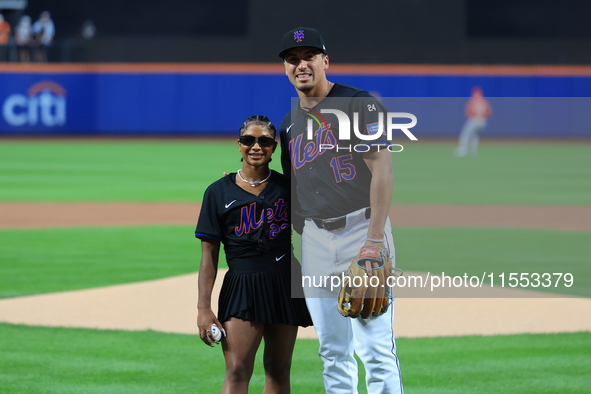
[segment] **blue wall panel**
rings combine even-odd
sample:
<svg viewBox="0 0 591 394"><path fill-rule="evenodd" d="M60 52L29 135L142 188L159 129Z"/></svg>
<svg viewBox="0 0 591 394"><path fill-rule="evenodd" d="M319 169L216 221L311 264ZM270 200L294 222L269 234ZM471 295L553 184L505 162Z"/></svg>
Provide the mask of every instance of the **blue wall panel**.
<svg viewBox="0 0 591 394"><path fill-rule="evenodd" d="M278 125L288 109L295 92L284 74L130 73L0 73L0 135L114 135L198 135L221 136L234 134L247 115L266 114ZM385 97L414 97L437 98L468 97L473 86L480 85L488 97L591 97L591 77L549 76L492 76L458 75L329 75L329 80L360 87ZM586 117L568 121L577 125L571 129L546 127L552 119L529 120L527 128L509 131L497 116L503 107L501 102L490 121L491 135L591 136ZM456 135L463 119L462 108L447 118L427 119L420 115L416 131L422 129L423 135ZM434 127L447 121L448 127ZM532 128L537 127L542 131L534 133ZM509 114L507 120L516 114Z"/></svg>

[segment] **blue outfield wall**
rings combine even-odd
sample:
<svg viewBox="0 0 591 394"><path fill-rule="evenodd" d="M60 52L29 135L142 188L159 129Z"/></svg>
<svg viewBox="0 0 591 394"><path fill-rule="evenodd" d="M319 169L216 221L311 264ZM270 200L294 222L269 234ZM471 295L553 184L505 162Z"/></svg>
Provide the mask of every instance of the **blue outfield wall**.
<svg viewBox="0 0 591 394"><path fill-rule="evenodd" d="M45 135L117 135L224 136L233 135L248 115L266 114L278 125L296 93L278 64L278 73L139 72L103 72L99 71L77 72L0 72L0 135L10 136ZM408 104L398 99L394 111L415 113L419 121L414 131L416 136L456 136L463 121L463 104L473 86L480 85L493 105L493 114L486 132L489 136L591 137L586 107L591 96L591 74L578 76L558 75L370 75L338 73L331 76L329 68L329 80L363 88L382 97L409 97ZM515 121L520 115L519 106L537 106L536 98L569 98L568 102L560 101L555 115L552 101L542 102L543 113L533 111L535 119ZM585 115L566 124L564 119L575 113ZM519 98L518 101L502 101L502 98Z"/></svg>

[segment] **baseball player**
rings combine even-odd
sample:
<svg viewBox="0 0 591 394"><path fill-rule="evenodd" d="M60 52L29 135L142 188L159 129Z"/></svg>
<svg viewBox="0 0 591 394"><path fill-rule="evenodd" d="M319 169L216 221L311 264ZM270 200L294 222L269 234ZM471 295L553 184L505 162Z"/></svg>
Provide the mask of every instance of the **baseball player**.
<svg viewBox="0 0 591 394"><path fill-rule="evenodd" d="M218 326L225 335L221 340L226 366L226 372L222 393L247 393L254 366L255 356L261 340L265 340L264 363L266 377L265 392L289 393L291 360L298 327L311 325L311 320L303 298L292 298L290 293L292 261L290 210L290 186L288 178L270 169L268 164L277 145L275 126L265 116L254 116L248 118L241 127L238 148L242 156L242 167L235 173L231 173L210 185L206 190L195 234L202 242L202 255L199 278L198 319L199 335L203 342L211 346L215 340L211 325ZM229 270L225 276L219 298L218 317L211 310L211 295L217 272L220 244L223 244Z"/></svg>
<svg viewBox="0 0 591 394"><path fill-rule="evenodd" d="M487 120L492 114L492 108L487 100L483 96L483 91L478 85L472 88L472 95L466 104L465 109L465 114L467 119L460 133L459 139L459 143L456 149L456 157L463 157L469 154L473 157L477 156L479 143L479 136L484 130L487 124Z"/></svg>
<svg viewBox="0 0 591 394"><path fill-rule="evenodd" d="M393 179L391 154L383 147L387 142L384 135L372 140L363 140L351 131L351 140L339 139L340 122L334 109L348 114L352 127L366 135L379 133L379 112L385 111L380 102L365 91L327 80L326 72L330 65L323 39L315 29L301 27L289 31L284 35L282 49L279 55L283 60L286 74L298 93L299 101L285 117L280 126L283 172L292 176L292 193L297 212L304 220L302 236L302 277L337 277L348 269L353 258L366 246L383 249L390 257L394 258L394 245L388 216L392 197ZM304 286L307 304L320 342L319 355L324 364L323 376L326 393L344 394L357 393L358 369L354 354L358 355L365 366L367 393L403 393L393 329L394 312L391 306L383 316L354 319L342 316L337 308L337 297L333 288L314 286Z"/></svg>

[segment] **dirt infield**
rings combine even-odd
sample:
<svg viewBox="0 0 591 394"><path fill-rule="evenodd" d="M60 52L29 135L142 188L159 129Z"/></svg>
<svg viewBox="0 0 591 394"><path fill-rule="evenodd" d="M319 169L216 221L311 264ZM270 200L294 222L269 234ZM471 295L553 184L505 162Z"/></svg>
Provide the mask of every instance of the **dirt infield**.
<svg viewBox="0 0 591 394"><path fill-rule="evenodd" d="M30 296L0 300L0 320L18 324L124 330L149 330L196 335L197 274L188 274L157 280L76 291ZM473 335L490 335L524 333L541 333L591 331L591 299L557 297L548 299L547 292L543 294L521 290L501 290L497 292L498 298L398 298L395 302L395 329L398 337L423 337ZM310 327L299 331L299 338L315 338L314 329ZM223 275L220 271L214 293L212 305L217 305L217 294Z"/></svg>
<svg viewBox="0 0 591 394"><path fill-rule="evenodd" d="M126 330L151 330L192 334L196 334L197 273L158 280L100 288L14 298L0 300L0 321L20 324ZM544 294L522 290L498 289L499 293L486 298L469 297L457 298L409 298L401 297L396 300L396 318L395 329L399 337L422 337L468 335L491 335L498 334L591 331L591 298L548 297ZM2 203L0 207L0 228L42 228L84 226L125 226L159 224L194 224L199 210L199 204L131 203L71 203ZM538 228L562 230L591 231L591 207L519 206L395 205L390 213L394 226L418 227ZM299 331L301 338L315 338L313 327ZM224 276L220 274L217 282Z"/></svg>
<svg viewBox="0 0 591 394"><path fill-rule="evenodd" d="M42 228L84 226L126 226L160 224L195 224L200 208L200 204L184 203L0 203L0 228ZM591 206L520 206L472 205L447 205L397 204L392 207L390 216L394 227L460 227L493 228L531 228L582 231L591 231Z"/></svg>

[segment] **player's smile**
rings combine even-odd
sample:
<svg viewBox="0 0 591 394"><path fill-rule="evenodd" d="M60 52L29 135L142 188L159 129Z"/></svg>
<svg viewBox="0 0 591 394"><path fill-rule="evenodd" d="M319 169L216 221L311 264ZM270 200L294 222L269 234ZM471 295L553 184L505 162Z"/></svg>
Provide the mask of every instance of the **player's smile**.
<svg viewBox="0 0 591 394"><path fill-rule="evenodd" d="M307 81L312 75L311 73L302 73L304 74L299 74L295 77L300 81L305 80Z"/></svg>
<svg viewBox="0 0 591 394"><path fill-rule="evenodd" d="M264 156L264 155L257 153L250 153L249 156L252 160L259 160L265 157Z"/></svg>
<svg viewBox="0 0 591 394"><path fill-rule="evenodd" d="M260 147L258 143L254 143L256 144L251 147L245 148L245 153L250 160L247 160L247 163L252 164L253 162L257 162L266 161L265 158L268 160L271 156L272 150L268 148L264 148Z"/></svg>

